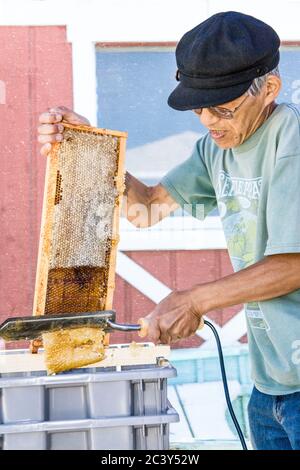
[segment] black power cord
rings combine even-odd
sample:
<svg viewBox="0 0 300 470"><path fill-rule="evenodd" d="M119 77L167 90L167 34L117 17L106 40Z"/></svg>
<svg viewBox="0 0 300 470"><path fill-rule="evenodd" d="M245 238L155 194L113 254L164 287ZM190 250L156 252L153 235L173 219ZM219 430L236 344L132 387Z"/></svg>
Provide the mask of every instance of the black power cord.
<svg viewBox="0 0 300 470"><path fill-rule="evenodd" d="M217 345L219 357L219 361L220 365L223 384L226 401L228 408L230 414L236 430L238 434L243 450L248 450L247 447L244 436L237 419L233 409L230 397L227 380L224 361L223 353L221 344L219 336L214 326L208 321L204 319L204 324L208 326L212 331L215 337Z"/></svg>

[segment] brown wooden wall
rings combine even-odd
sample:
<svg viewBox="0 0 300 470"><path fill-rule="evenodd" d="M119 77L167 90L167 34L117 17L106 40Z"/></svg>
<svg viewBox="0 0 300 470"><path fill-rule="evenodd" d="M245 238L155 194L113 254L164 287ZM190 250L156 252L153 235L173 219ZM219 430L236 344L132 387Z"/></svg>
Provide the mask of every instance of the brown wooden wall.
<svg viewBox="0 0 300 470"><path fill-rule="evenodd" d="M39 155L39 145L36 138L37 123L40 112L55 104L60 105L72 106L72 71L71 46L66 41L66 32L64 27L2 27L0 29L0 79L5 83L6 93L6 103L0 105L1 115L0 140L1 145L0 190L0 319L10 316L25 314L31 314L32 310L34 284L44 181L45 159Z"/></svg>

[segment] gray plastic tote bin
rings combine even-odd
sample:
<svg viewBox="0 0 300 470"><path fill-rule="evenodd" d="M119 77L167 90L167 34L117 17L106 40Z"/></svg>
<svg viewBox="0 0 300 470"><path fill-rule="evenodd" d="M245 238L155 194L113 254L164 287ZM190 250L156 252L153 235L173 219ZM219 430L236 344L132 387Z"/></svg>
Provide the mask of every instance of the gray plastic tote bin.
<svg viewBox="0 0 300 470"><path fill-rule="evenodd" d="M158 449L167 449L169 445L169 424L179 420L178 415L167 400L167 379L176 377L176 370L165 360L163 365L127 366L120 370L90 367L47 377L45 371L10 374L0 374L0 448L7 449Z"/></svg>

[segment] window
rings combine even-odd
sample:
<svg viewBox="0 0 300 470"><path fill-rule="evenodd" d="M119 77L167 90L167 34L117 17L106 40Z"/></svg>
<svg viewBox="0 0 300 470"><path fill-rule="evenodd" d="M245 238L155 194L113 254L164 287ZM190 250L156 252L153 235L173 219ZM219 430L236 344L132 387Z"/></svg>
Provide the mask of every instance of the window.
<svg viewBox="0 0 300 470"><path fill-rule="evenodd" d="M127 170L149 185L157 183L167 171L189 156L195 142L206 130L200 123L198 118L193 113L176 111L170 108L167 103L167 98L176 85L175 76L176 71L175 50L175 44L147 45L132 44L127 46L123 45L119 46L106 44L98 44L96 50L97 89L98 109L98 126L128 131L126 162ZM280 69L283 80L283 86L278 102L286 101L300 104L300 80L297 73L300 68L300 47L285 45L281 49Z"/></svg>
<svg viewBox="0 0 300 470"><path fill-rule="evenodd" d="M198 117L189 112L179 112L170 108L167 103L167 99L177 82L175 81L176 65L174 51L176 47L155 47L144 46L140 47L97 48L98 116L98 126L128 131L126 162L127 169L148 184L154 184L171 168L189 156L195 142L205 130L199 123Z"/></svg>

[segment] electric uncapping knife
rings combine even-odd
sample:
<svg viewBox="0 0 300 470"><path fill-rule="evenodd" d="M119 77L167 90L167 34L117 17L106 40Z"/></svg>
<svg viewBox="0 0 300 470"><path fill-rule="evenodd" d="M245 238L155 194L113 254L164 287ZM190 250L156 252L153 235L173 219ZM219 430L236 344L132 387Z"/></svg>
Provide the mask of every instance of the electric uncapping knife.
<svg viewBox="0 0 300 470"><path fill-rule="evenodd" d="M0 337L7 341L26 340L34 339L40 337L43 333L52 332L64 329L70 329L82 327L91 327L100 328L107 332L115 330L120 331L140 331L140 336L146 336L147 332L147 324L145 320L141 319L139 324L121 324L115 323L115 311L111 310L101 311L79 313L67 314L60 314L33 316L7 318L0 326Z"/></svg>

